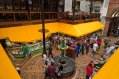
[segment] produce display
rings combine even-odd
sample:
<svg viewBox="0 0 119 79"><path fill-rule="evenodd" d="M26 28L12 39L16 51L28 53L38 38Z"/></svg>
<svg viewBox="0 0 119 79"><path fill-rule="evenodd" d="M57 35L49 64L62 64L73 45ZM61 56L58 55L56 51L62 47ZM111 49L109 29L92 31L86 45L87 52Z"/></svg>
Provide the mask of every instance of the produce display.
<svg viewBox="0 0 119 79"><path fill-rule="evenodd" d="M8 49L14 57L19 58L21 58L25 56L23 50L22 49L23 45L20 43L14 43L7 40L6 39L6 44ZM30 43L25 44L29 47L29 53L32 55L38 53L43 52L43 46L42 41L39 41ZM48 48L49 44L48 40L47 42L46 40L46 50Z"/></svg>

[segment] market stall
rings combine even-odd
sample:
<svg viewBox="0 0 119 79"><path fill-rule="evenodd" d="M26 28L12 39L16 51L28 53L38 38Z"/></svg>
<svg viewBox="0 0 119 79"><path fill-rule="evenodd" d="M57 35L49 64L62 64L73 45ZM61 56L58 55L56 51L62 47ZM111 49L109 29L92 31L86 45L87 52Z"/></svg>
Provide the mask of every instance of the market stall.
<svg viewBox="0 0 119 79"><path fill-rule="evenodd" d="M34 50L36 52L41 52L42 48L42 41L40 41L39 40L42 40L42 25L40 24L36 24L38 25L31 25L15 27L5 28L0 29L0 34L1 32L0 39L4 39L8 38L12 45L12 46L13 47L9 48L9 51L16 57L20 57L15 55L20 55L21 58L22 56L23 58L24 54L22 51L22 45L18 45L18 43L27 43L28 47L29 46L31 54L34 54ZM55 23L49 23L45 24L45 30L49 30L47 31L49 32L45 33L46 38L51 35L51 37L53 33L60 33L62 35L64 34L67 41L67 45L71 47L75 48L75 44L77 43L77 39L75 39L80 37L96 31L100 29L104 28L104 25L97 21L94 22L92 22L80 24L75 24L75 25L63 23L53 22ZM53 40L56 38L57 38L57 36L56 34ZM34 44L33 42L34 40L35 42ZM32 42L31 44L28 43ZM38 41L39 41L40 42L36 42ZM14 46L17 45L19 46ZM60 37L62 37L61 35Z"/></svg>
<svg viewBox="0 0 119 79"><path fill-rule="evenodd" d="M6 40L6 44L9 51L9 53L10 51L12 55L16 58L21 58L25 57L25 54L23 50L24 44L24 43L20 43L10 42L7 38ZM43 51L43 46L42 41L34 41L36 42L32 42L25 44L25 45L29 47L28 51L29 49L29 52L28 53L32 55L36 54L37 53L42 53ZM46 40L46 50L48 48L49 44L48 40L47 42Z"/></svg>

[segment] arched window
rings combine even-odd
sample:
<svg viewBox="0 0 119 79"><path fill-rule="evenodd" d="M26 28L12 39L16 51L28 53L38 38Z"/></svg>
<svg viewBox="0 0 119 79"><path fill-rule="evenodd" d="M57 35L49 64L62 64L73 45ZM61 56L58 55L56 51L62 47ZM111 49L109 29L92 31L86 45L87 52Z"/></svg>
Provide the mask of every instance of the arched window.
<svg viewBox="0 0 119 79"><path fill-rule="evenodd" d="M119 9L117 10L114 12L113 11L112 17L119 17Z"/></svg>
<svg viewBox="0 0 119 79"><path fill-rule="evenodd" d="M109 26L108 35L110 35L119 36L119 9L117 10L114 12L113 12L111 16L111 20Z"/></svg>

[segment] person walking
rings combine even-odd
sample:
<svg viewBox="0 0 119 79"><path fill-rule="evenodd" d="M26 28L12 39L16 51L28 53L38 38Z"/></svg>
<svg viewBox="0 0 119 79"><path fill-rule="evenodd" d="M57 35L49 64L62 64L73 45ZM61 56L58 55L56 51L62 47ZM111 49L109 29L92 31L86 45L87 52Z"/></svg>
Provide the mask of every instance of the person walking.
<svg viewBox="0 0 119 79"><path fill-rule="evenodd" d="M52 56L53 57L52 51L52 47L53 46L49 45L48 52L48 57Z"/></svg>
<svg viewBox="0 0 119 79"><path fill-rule="evenodd" d="M46 57L48 56L44 53L42 57L43 57L43 64L45 65L46 62L48 57Z"/></svg>
<svg viewBox="0 0 119 79"><path fill-rule="evenodd" d="M108 45L111 40L107 37L104 39L104 48L107 48Z"/></svg>
<svg viewBox="0 0 119 79"><path fill-rule="evenodd" d="M30 51L29 50L29 46L25 44L24 45L23 47L22 45L22 50L26 58L28 59L28 56Z"/></svg>
<svg viewBox="0 0 119 79"><path fill-rule="evenodd" d="M92 73L93 73L92 64L89 64L86 68L86 79L91 79Z"/></svg>
<svg viewBox="0 0 119 79"><path fill-rule="evenodd" d="M89 42L86 42L86 47L85 45L86 49L86 54L90 53L89 52L89 48L90 46Z"/></svg>
<svg viewBox="0 0 119 79"><path fill-rule="evenodd" d="M47 59L48 65L49 67L53 62L54 64L54 61L51 56Z"/></svg>
<svg viewBox="0 0 119 79"><path fill-rule="evenodd" d="M81 44L79 40L78 45L79 49L78 54L80 53Z"/></svg>
<svg viewBox="0 0 119 79"><path fill-rule="evenodd" d="M81 50L82 55L84 55L85 45L84 41L81 45L80 52Z"/></svg>
<svg viewBox="0 0 119 79"><path fill-rule="evenodd" d="M102 40L101 39L97 39L97 43L99 47L99 50L102 42Z"/></svg>
<svg viewBox="0 0 119 79"><path fill-rule="evenodd" d="M61 63L60 66L59 66L57 74L57 75L59 79L62 75L63 69L63 65Z"/></svg>

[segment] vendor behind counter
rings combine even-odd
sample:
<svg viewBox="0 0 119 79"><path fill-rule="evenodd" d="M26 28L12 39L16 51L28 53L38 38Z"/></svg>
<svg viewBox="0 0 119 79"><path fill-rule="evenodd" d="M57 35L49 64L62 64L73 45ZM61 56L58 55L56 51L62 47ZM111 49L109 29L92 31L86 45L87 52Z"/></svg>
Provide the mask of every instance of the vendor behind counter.
<svg viewBox="0 0 119 79"><path fill-rule="evenodd" d="M24 54L28 54L29 52L29 46L25 45L21 47L23 48L22 49Z"/></svg>

